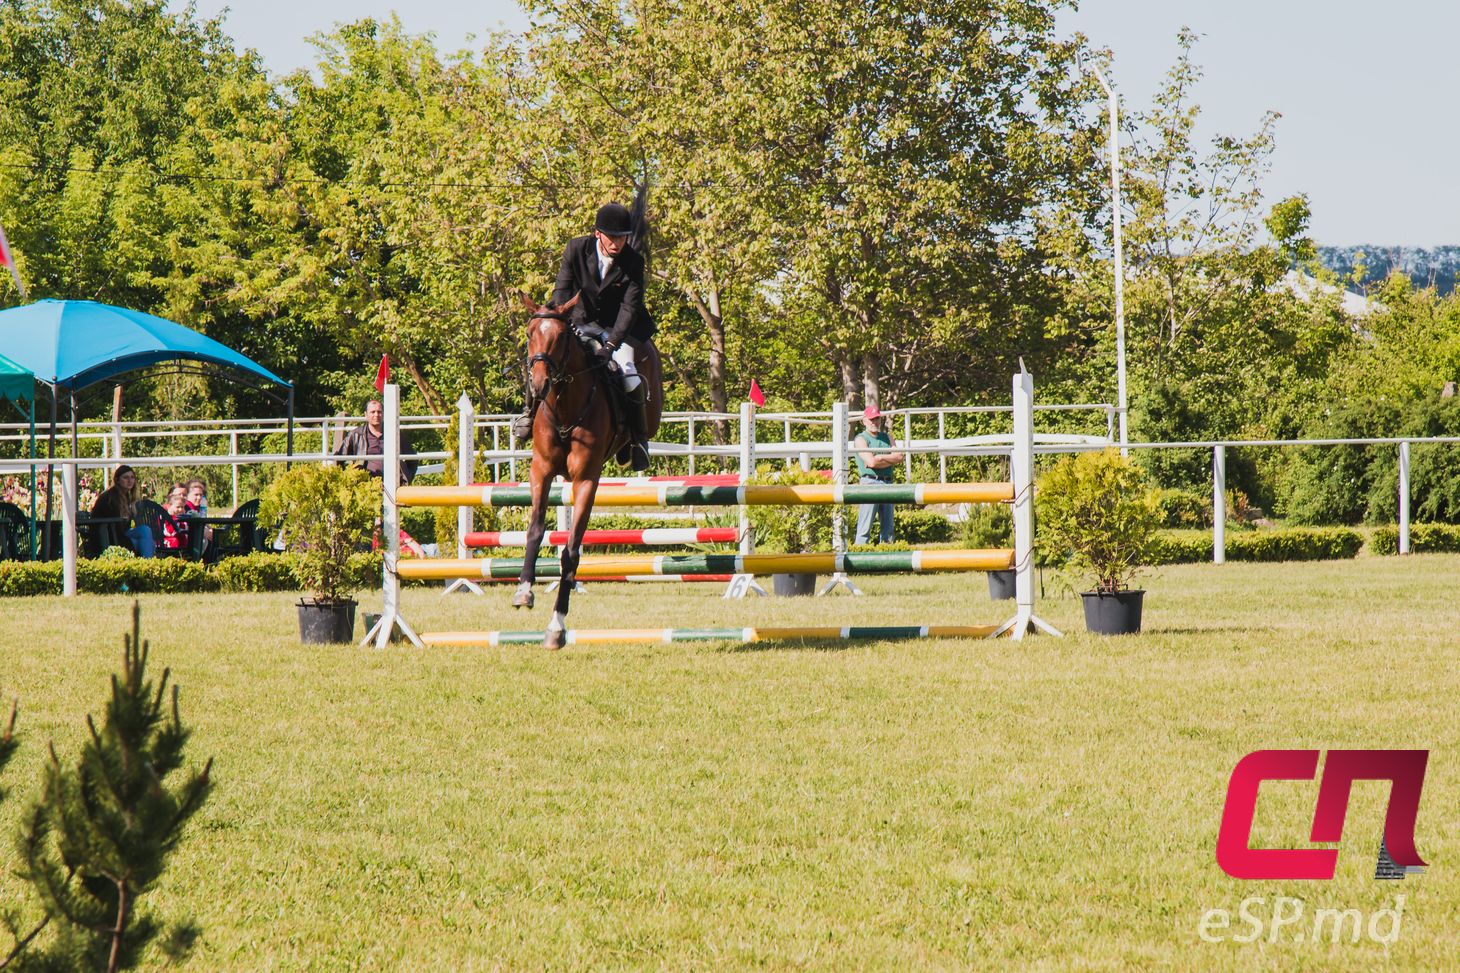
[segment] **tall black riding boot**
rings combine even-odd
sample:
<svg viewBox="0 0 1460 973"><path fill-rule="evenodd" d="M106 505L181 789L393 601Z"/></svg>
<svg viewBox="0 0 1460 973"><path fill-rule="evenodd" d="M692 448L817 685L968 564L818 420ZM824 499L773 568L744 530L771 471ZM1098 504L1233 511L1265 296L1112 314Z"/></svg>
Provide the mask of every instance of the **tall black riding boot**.
<svg viewBox="0 0 1460 973"><path fill-rule="evenodd" d="M626 391L625 398L627 403L626 420L632 441L629 447L631 469L637 472L647 470L650 465L648 450L646 404L646 387L642 380L634 389Z"/></svg>
<svg viewBox="0 0 1460 973"><path fill-rule="evenodd" d="M511 423L511 432L514 439L519 442L526 442L531 440L533 436L533 426L537 402L529 398L525 407L523 414L514 418Z"/></svg>

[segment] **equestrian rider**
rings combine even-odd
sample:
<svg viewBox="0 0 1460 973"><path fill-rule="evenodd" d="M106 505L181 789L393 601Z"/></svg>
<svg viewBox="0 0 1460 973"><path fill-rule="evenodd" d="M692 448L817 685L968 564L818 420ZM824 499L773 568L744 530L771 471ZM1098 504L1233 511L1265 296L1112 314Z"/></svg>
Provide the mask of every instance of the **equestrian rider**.
<svg viewBox="0 0 1460 973"><path fill-rule="evenodd" d="M636 344L651 339L658 327L644 306L644 259L628 242L633 229L629 209L617 203L607 203L597 211L593 234L572 239L566 246L551 302L556 307L581 294L573 319L579 331L601 342L595 352L605 363L611 358L622 374L628 407L626 418L632 440L628 458L635 472L649 468L646 409L646 388L634 365ZM514 422L514 432L522 439L530 438L534 403L530 402L525 415Z"/></svg>

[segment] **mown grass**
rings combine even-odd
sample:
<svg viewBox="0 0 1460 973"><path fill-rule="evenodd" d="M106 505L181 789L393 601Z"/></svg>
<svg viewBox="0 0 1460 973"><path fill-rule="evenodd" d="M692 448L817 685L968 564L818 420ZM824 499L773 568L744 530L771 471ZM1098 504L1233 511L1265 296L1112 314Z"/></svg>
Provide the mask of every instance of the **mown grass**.
<svg viewBox="0 0 1460 973"><path fill-rule="evenodd" d="M288 595L144 596L142 624L158 662L174 669L196 759L215 754L217 789L150 902L160 915L202 928L185 970L717 968L816 969L1428 969L1460 949L1460 788L1455 759L1460 723L1460 606L1452 593L1460 556L1425 555L1321 564L1170 567L1150 578L1145 634L1110 640L1084 635L1074 598L1045 600L1040 612L1069 634L1066 639L733 647L711 645L431 651L300 647ZM1241 883L1224 876L1212 855L1228 773L1242 754L1264 747L1430 748L1417 842L1432 868L1399 884L1371 879L1387 791L1380 785L1357 786L1337 878L1329 883ZM37 779L46 739L72 752L115 664L131 601L118 597L10 599L0 604L0 693L21 697L23 748L8 774L0 831L10 835ZM861 578L867 598L723 602L715 585L600 585L574 601L574 626L992 622L1009 611L988 601L981 576ZM1277 894L1302 896L1307 908L1382 908L1407 895L1401 938L1395 944L1201 943L1195 930L1204 910ZM481 599L407 589L406 614L419 628L528 627L499 585ZM1305 842L1316 784L1266 785L1257 836L1272 844ZM0 901L20 888L4 874Z"/></svg>

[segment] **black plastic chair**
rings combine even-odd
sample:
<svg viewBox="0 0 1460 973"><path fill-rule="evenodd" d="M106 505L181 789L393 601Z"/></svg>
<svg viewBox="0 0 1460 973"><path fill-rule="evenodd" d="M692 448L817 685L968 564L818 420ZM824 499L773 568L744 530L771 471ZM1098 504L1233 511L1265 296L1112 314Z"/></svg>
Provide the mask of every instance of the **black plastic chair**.
<svg viewBox="0 0 1460 973"><path fill-rule="evenodd" d="M30 560L31 556L30 534L31 527L28 515L17 506L8 502L0 502L0 560Z"/></svg>
<svg viewBox="0 0 1460 973"><path fill-rule="evenodd" d="M110 547L117 546L132 550L131 540L125 536L125 529L111 523L96 523L91 521L91 514L82 510L78 515L78 530L81 535L83 555L89 558L98 558Z"/></svg>
<svg viewBox="0 0 1460 973"><path fill-rule="evenodd" d="M198 537L189 532L189 543L187 547L171 548L163 548L164 526L171 527L174 533L179 533L179 526L176 520L162 507L152 500L144 499L137 502L134 508L133 519L138 526L145 526L152 532L156 557L181 557L187 559L197 559L197 555L192 551L195 546L199 546L202 534L201 528L196 529Z"/></svg>
<svg viewBox="0 0 1460 973"><path fill-rule="evenodd" d="M238 507L232 516L234 523L229 529L233 532L231 543L221 549L221 556L243 555L268 549L266 533L258 525L258 515L260 507L260 500L256 498L246 502Z"/></svg>

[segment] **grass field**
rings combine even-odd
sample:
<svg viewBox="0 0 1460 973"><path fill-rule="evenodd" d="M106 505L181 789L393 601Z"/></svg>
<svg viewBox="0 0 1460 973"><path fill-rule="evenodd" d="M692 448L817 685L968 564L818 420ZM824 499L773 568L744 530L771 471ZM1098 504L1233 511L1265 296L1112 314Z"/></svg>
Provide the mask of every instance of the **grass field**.
<svg viewBox="0 0 1460 973"><path fill-rule="evenodd" d="M1460 954L1460 597L1460 556L1429 555L1320 564L1185 566L1149 577L1145 634L1112 640L1084 635L1074 598L1042 601L1040 613L1070 634L1063 639L731 647L714 645L429 651L301 648L288 595L144 596L143 631L179 681L195 759L215 755L217 787L150 903L167 920L193 919L202 932L185 970L792 969L1434 969ZM1395 883L1371 878L1388 788L1358 785L1334 882L1239 883L1216 867L1213 849L1229 772L1244 753L1269 747L1429 748L1431 755L1417 835L1430 871ZM46 739L72 753L118 659L130 601L90 596L0 601L0 695L21 697L22 751L6 777L12 797L0 810L0 903L15 899L9 836L35 785ZM575 601L574 626L988 623L1009 613L988 601L982 576L859 578L869 598L722 602L717 585L601 585ZM1205 943L1196 934L1202 913L1255 896L1299 896L1306 908L1382 909L1405 896L1401 933L1395 943L1291 941ZM505 607L511 589L497 585L484 600L407 589L406 614L419 628L529 628ZM1254 837L1269 845L1305 843L1317 784L1266 784Z"/></svg>

